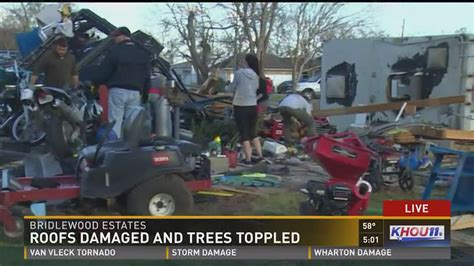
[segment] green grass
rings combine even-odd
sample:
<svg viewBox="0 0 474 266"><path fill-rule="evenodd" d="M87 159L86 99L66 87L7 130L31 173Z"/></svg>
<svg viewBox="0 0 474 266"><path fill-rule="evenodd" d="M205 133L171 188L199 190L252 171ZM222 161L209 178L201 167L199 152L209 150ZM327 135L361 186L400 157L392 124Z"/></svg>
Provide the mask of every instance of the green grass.
<svg viewBox="0 0 474 266"><path fill-rule="evenodd" d="M286 191L272 188L270 189L260 189L266 192L259 196L243 194L236 194L232 197L225 198L223 197L215 198L204 203L200 203L196 204L196 214L203 215L299 215L299 202L306 199L304 194L296 191ZM83 266L96 265L106 266L137 265L208 265L276 265L368 265L368 261L347 261L343 262L329 261L255 261L238 262L230 261L99 261L68 261L67 265L85 265ZM0 242L0 266L11 265L64 266L65 261L23 261L23 247L21 243L4 243ZM366 212L367 215L382 215L382 209L383 201L389 199L421 199L421 188L410 191L404 191L395 186L380 192L372 194L368 210ZM398 265L415 265L419 266L426 265L453 265L448 262L434 262L406 261L402 262L392 261L384 261L383 266ZM441 195L445 191L442 189L438 189L434 191L434 195ZM376 262L370 261L375 265L382 264Z"/></svg>

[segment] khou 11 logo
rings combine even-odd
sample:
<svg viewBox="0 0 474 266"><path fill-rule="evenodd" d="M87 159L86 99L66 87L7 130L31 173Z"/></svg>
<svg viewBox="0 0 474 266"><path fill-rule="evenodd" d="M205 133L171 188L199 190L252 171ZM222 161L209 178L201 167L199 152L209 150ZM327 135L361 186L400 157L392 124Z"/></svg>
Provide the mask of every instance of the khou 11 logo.
<svg viewBox="0 0 474 266"><path fill-rule="evenodd" d="M445 229L444 225L392 225L389 227L390 231L390 240L396 240L404 242L412 241L431 240L445 240Z"/></svg>

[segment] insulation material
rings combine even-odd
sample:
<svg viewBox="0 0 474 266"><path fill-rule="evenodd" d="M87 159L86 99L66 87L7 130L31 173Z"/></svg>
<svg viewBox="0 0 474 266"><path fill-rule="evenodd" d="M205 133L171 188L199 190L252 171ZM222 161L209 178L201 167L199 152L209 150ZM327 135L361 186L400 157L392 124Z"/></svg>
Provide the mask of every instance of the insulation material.
<svg viewBox="0 0 474 266"><path fill-rule="evenodd" d="M341 99L345 98L345 90L346 92L345 83L345 76L339 75L329 75L328 74L326 84L327 82L327 97L330 98L337 98Z"/></svg>

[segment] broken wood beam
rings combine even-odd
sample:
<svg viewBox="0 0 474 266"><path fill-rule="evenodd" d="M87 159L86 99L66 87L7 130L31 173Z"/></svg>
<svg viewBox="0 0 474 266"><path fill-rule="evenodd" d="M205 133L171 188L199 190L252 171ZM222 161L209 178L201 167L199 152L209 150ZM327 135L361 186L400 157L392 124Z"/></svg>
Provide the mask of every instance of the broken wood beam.
<svg viewBox="0 0 474 266"><path fill-rule="evenodd" d="M466 214L468 215L463 215L459 216L451 217L451 229L452 231L465 229L470 228L474 228L474 215L470 214Z"/></svg>
<svg viewBox="0 0 474 266"><path fill-rule="evenodd" d="M342 108L321 110L317 110L313 111L313 115L317 117L325 117L332 116L353 114L362 113L371 113L394 110L398 110L402 107L405 102L394 102L392 103L375 104L371 105L350 107ZM466 98L463 94L462 96L453 96L437 98L417 100L407 101L406 102L408 106L425 107L433 107L452 104L462 104L466 102Z"/></svg>
<svg viewBox="0 0 474 266"><path fill-rule="evenodd" d="M444 140L457 140L474 141L474 131L457 130L453 129L448 129L442 128L442 129L425 126L417 126L410 129L411 133L415 135L427 138L439 139Z"/></svg>

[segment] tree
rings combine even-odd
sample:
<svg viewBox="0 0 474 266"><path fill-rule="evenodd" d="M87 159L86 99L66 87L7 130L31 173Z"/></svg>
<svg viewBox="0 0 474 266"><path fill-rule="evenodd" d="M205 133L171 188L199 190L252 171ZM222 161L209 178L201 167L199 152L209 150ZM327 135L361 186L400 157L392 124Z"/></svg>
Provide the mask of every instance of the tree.
<svg viewBox="0 0 474 266"><path fill-rule="evenodd" d="M465 27L463 27L455 31L455 34L466 34L467 32L467 28Z"/></svg>
<svg viewBox="0 0 474 266"><path fill-rule="evenodd" d="M325 41L336 38L367 37L377 33L371 29L367 17L359 17L359 13L343 14L343 8L346 4L338 3L311 3L305 2L291 7L287 10L288 14L288 18L284 26L289 27L286 31L287 35L287 44L289 52L288 54L292 59L293 67L292 71L293 87L295 91L297 81L305 69L306 65L312 60L314 60L321 55L322 49L322 45Z"/></svg>
<svg viewBox="0 0 474 266"><path fill-rule="evenodd" d="M228 10L227 17L223 22L225 26L219 23L218 27L213 27L214 30L222 30L223 34L219 38L218 42L222 47L223 50L226 51L225 57L227 58L233 56L233 60L232 65L235 70L238 65L238 55L248 51L248 46L245 46L243 40L245 40L245 36L242 30L242 27L239 26L239 18L235 11L229 7L223 4L220 4L219 7L223 8Z"/></svg>
<svg viewBox="0 0 474 266"><path fill-rule="evenodd" d="M180 36L177 49L178 53L190 63L196 71L198 83L201 84L208 78L208 73L211 66L221 59L224 53L222 50L215 46L216 39L213 29L214 22L208 14L212 13L212 8L207 8L200 2L195 4L167 4L171 17L162 19L161 24L164 28L164 32L168 32L173 29Z"/></svg>
<svg viewBox="0 0 474 266"><path fill-rule="evenodd" d="M29 31L34 27L38 26L36 16L45 6L45 4L41 2L21 2L17 3L7 4L2 4L0 8L1 13L0 28L0 47L3 49L17 49L16 45L15 34L21 32L25 32ZM74 4L69 5L73 9L77 6Z"/></svg>
<svg viewBox="0 0 474 266"><path fill-rule="evenodd" d="M242 3L234 3L230 11L233 12L237 15L239 22L239 26L241 27L249 48L249 52L256 53L260 63L260 70L261 76L264 76L264 56L267 52L270 43L270 39L275 23L277 16L278 3L274 2L269 3L269 2L260 3L252 2L244 2Z"/></svg>
<svg viewBox="0 0 474 266"><path fill-rule="evenodd" d="M12 50L16 49L16 42L14 37L17 30L1 27L0 28L0 50Z"/></svg>
<svg viewBox="0 0 474 266"><path fill-rule="evenodd" d="M175 57L178 52L178 47L175 45L180 41L177 39L173 39L169 40L166 40L164 44L166 48L164 50L162 55L164 59L168 60L169 63L172 64L176 63L176 59Z"/></svg>
<svg viewBox="0 0 474 266"><path fill-rule="evenodd" d="M289 19L291 19L288 13L281 10L280 11L277 16L275 27L275 32L272 37L269 48L270 52L278 56L282 57L286 57L289 55L291 46L290 48L289 43L287 39L290 34L289 29L286 24L288 23Z"/></svg>
<svg viewBox="0 0 474 266"><path fill-rule="evenodd" d="M3 6L1 7L6 12L4 20L2 18L1 26L5 28L16 29L23 31L28 31L32 29L32 27L36 26L36 15L41 11L44 6L43 2L21 2Z"/></svg>

